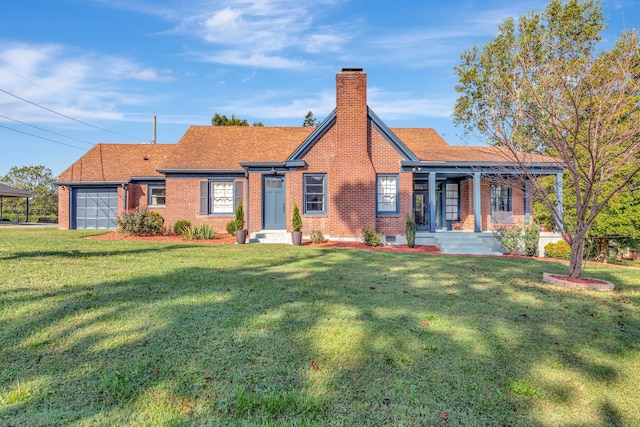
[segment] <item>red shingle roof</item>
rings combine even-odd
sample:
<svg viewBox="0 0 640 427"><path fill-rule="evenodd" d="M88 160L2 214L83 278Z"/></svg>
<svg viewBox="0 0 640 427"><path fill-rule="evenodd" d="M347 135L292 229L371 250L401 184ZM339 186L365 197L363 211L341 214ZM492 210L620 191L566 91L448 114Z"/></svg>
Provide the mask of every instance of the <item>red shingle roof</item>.
<svg viewBox="0 0 640 427"><path fill-rule="evenodd" d="M479 146L449 146L445 148L425 149L413 151L423 161L460 163L467 162L489 163L493 162L497 163L514 162L515 158L505 147ZM526 156L526 161L536 163L552 163L557 164L559 160L546 156L520 153L520 156Z"/></svg>
<svg viewBox="0 0 640 427"><path fill-rule="evenodd" d="M391 128L391 131L419 158L421 158L421 153L430 151L437 148L444 148L449 147L447 143L433 128Z"/></svg>
<svg viewBox="0 0 640 427"><path fill-rule="evenodd" d="M59 182L128 182L131 177L163 177L157 170L241 170L240 162L282 162L299 147L315 128L307 127L214 126L213 126L191 126L177 144L98 144L62 173L59 177ZM475 146L451 146L432 128L392 128L395 135L422 161L445 162L508 162L512 159L504 149L497 147ZM530 162L557 163L557 159L538 155L530 155Z"/></svg>
<svg viewBox="0 0 640 427"><path fill-rule="evenodd" d="M128 182L131 177L161 177L164 176L156 171L169 160L172 151L176 148L176 144L98 144L59 175L58 182Z"/></svg>
<svg viewBox="0 0 640 427"><path fill-rule="evenodd" d="M269 162L284 161L305 139L315 129L308 127L272 127L250 126L191 126L180 140L172 157L161 169L170 170L183 170L187 169L204 170L241 170L239 162Z"/></svg>

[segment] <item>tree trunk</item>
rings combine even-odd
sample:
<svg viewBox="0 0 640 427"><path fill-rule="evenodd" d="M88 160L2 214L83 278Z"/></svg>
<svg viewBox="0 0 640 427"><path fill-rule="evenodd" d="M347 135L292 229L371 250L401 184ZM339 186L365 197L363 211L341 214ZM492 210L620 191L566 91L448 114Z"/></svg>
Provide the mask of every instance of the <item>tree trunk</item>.
<svg viewBox="0 0 640 427"><path fill-rule="evenodd" d="M607 238L601 237L596 239L597 249L597 253L596 260L599 262L606 263L608 259L609 251L609 239Z"/></svg>
<svg viewBox="0 0 640 427"><path fill-rule="evenodd" d="M569 277L578 278L582 277L582 269L584 250L586 231L576 232L573 236L571 244L571 252L569 268Z"/></svg>

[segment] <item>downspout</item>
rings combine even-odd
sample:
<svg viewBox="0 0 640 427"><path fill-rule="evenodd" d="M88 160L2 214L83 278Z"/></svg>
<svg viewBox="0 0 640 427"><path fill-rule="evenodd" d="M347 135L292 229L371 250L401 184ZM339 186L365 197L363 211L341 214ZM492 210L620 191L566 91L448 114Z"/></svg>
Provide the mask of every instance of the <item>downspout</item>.
<svg viewBox="0 0 640 427"><path fill-rule="evenodd" d="M25 222L29 223L29 197L26 197L26 217Z"/></svg>
<svg viewBox="0 0 640 427"><path fill-rule="evenodd" d="M69 229L74 229L75 225L73 221L74 216L73 207L73 196L72 198L73 191L71 186L70 184L67 188L68 194L68 218L69 225L68 226Z"/></svg>
<svg viewBox="0 0 640 427"><path fill-rule="evenodd" d="M127 209L127 187L125 183L123 183L121 184L123 191L123 207L122 211L123 215L126 211Z"/></svg>
<svg viewBox="0 0 640 427"><path fill-rule="evenodd" d="M249 181L248 170L245 169L245 176L246 184L245 188L246 206L245 215L247 227L247 232L250 236L249 226L250 222L250 218L249 216L250 212L249 199Z"/></svg>

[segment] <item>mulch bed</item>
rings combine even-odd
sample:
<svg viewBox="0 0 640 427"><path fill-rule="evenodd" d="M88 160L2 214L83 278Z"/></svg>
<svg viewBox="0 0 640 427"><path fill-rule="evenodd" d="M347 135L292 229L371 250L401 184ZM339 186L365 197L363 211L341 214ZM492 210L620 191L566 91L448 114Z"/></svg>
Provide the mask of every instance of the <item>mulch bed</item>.
<svg viewBox="0 0 640 427"><path fill-rule="evenodd" d="M189 240L179 235L147 236L135 236L123 233L113 232L88 237L91 239L102 240L121 240L144 241L209 244L236 244L235 236L230 236L227 234L216 234L214 240ZM304 246L321 247L350 248L392 252L415 253L437 254L441 253L437 247L433 246L417 246L410 248L406 245L399 245L372 247L368 246L361 242L345 241L327 241L317 244L307 241L303 241Z"/></svg>
<svg viewBox="0 0 640 427"><path fill-rule="evenodd" d="M139 241L162 242L185 243L212 244L235 244L236 242L235 236L230 236L227 234L216 234L215 239L209 240L210 239L200 240L190 240L186 239L182 236L173 234L169 235L151 236L136 236L124 233L112 232L108 232L103 234L88 237L89 239L102 240L122 240Z"/></svg>

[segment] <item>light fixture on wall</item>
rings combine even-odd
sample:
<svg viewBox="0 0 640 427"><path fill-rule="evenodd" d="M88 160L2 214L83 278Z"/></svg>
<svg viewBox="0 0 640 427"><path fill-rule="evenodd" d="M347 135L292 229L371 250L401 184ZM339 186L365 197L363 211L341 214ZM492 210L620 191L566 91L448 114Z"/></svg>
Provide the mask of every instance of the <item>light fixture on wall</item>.
<svg viewBox="0 0 640 427"><path fill-rule="evenodd" d="M277 172L275 168L273 167L272 166L270 173L270 174L275 175Z"/></svg>

